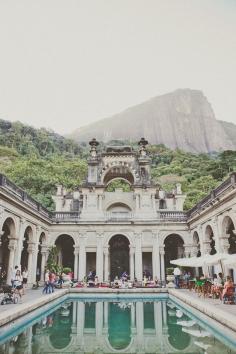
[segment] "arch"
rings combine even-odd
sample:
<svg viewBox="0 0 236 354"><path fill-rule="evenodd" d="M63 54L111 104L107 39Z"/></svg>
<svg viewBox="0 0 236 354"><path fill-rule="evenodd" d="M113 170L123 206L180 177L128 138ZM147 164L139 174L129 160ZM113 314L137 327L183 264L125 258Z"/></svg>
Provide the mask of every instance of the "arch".
<svg viewBox="0 0 236 354"><path fill-rule="evenodd" d="M164 241L165 253L165 268L172 267L170 261L175 259L182 258L184 255L184 241L182 237L178 234L172 233L167 236Z"/></svg>
<svg viewBox="0 0 236 354"><path fill-rule="evenodd" d="M20 262L22 271L24 268L28 268L28 250L29 242L30 244L33 240L33 230L31 226L27 226L24 233L23 242L23 248L21 254L21 260Z"/></svg>
<svg viewBox="0 0 236 354"><path fill-rule="evenodd" d="M109 306L108 329L108 340L113 350L120 351L127 350L127 347L129 347L131 340L131 310L129 306L125 308L120 308L117 303L110 302L108 305ZM122 326L120 325L122 322Z"/></svg>
<svg viewBox="0 0 236 354"><path fill-rule="evenodd" d="M209 246L210 255L214 255L216 252L215 246L214 233L211 225L208 224L205 229L205 241L209 244L210 248Z"/></svg>
<svg viewBox="0 0 236 354"><path fill-rule="evenodd" d="M135 180L135 176L133 172L129 166L124 164L114 164L112 165L108 165L101 177L101 180L104 185L107 186L112 180L117 179L122 179L126 181L131 185L133 185Z"/></svg>
<svg viewBox="0 0 236 354"><path fill-rule="evenodd" d="M230 254L235 254L236 252L236 234L235 225L231 217L230 216L226 216L223 218L222 225L222 235L228 238L229 245L228 252Z"/></svg>
<svg viewBox="0 0 236 354"><path fill-rule="evenodd" d="M110 277L113 281L116 276L120 277L125 270L129 275L129 249L130 243L127 237L121 234L117 234L113 236L112 236L110 240L109 239L110 260Z"/></svg>
<svg viewBox="0 0 236 354"><path fill-rule="evenodd" d="M55 245L57 248L58 253L57 256L57 264L63 267L68 267L72 269L73 271L74 267L74 247L75 243L73 238L70 235L66 234L60 234L55 241Z"/></svg>
<svg viewBox="0 0 236 354"><path fill-rule="evenodd" d="M121 202L114 202L116 203L112 203L107 207L106 211L111 212L128 212L132 211L132 209L128 204Z"/></svg>
<svg viewBox="0 0 236 354"><path fill-rule="evenodd" d="M193 242L194 250L196 254L197 257L200 257L201 255L200 243L200 239L197 231L194 231L193 236Z"/></svg>
<svg viewBox="0 0 236 354"><path fill-rule="evenodd" d="M3 223L2 229L2 233L0 237L0 265L2 269L3 279L1 280L5 283L7 279L9 268L9 257L10 253L9 246L9 242L11 238L15 238L16 233L16 229L14 220L12 219L13 218L7 217Z"/></svg>

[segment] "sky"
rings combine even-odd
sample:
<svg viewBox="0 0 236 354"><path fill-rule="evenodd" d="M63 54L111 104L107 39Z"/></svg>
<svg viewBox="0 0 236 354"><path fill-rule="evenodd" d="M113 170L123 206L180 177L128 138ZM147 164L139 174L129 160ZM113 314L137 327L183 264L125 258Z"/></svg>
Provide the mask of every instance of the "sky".
<svg viewBox="0 0 236 354"><path fill-rule="evenodd" d="M0 0L0 118L12 121L18 120L36 127L46 127L62 134L66 134L81 126L111 115L156 96L181 88L201 89L211 103L217 119L236 123L236 0L69 0Z"/></svg>

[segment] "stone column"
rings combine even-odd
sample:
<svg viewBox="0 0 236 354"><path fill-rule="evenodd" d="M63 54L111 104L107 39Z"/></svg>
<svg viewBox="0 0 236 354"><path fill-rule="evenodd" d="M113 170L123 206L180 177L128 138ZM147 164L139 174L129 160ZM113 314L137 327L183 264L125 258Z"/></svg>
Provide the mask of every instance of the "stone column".
<svg viewBox="0 0 236 354"><path fill-rule="evenodd" d="M96 274L98 277L98 281L101 282L103 281L103 238L102 234L98 234L96 238L97 240L97 244L96 261Z"/></svg>
<svg viewBox="0 0 236 354"><path fill-rule="evenodd" d="M217 252L221 252L220 242L220 238L218 224L218 217L216 216L213 218L212 227L214 238L215 244L215 248Z"/></svg>
<svg viewBox="0 0 236 354"><path fill-rule="evenodd" d="M42 259L41 263L40 280L42 282L44 282L44 277L46 264L47 258L48 250L46 245L42 245L41 250Z"/></svg>
<svg viewBox="0 0 236 354"><path fill-rule="evenodd" d="M184 244L184 256L188 258L191 256L192 246L193 245L188 244Z"/></svg>
<svg viewBox="0 0 236 354"><path fill-rule="evenodd" d="M135 234L135 241L136 245L135 250L135 275L138 281L142 281L143 276L142 263L142 247L141 234Z"/></svg>
<svg viewBox="0 0 236 354"><path fill-rule="evenodd" d="M100 193L98 196L98 207L99 211L102 211L102 196Z"/></svg>
<svg viewBox="0 0 236 354"><path fill-rule="evenodd" d="M11 274L14 268L14 260L15 252L17 244L17 240L15 239L10 239L9 242L8 248L10 252L9 253L9 257L7 273L7 284L11 285Z"/></svg>
<svg viewBox="0 0 236 354"><path fill-rule="evenodd" d="M164 256L165 254L164 247L160 247L160 251L161 265L161 279L164 283L165 281L165 263Z"/></svg>
<svg viewBox="0 0 236 354"><path fill-rule="evenodd" d="M37 264L38 260L39 250L39 242L40 236L42 232L42 230L40 226L37 226L37 227L33 229L33 231L36 236L32 238L36 239L36 242L34 243L33 250L32 270L31 272L32 276L32 283L35 283L36 279Z"/></svg>
<svg viewBox="0 0 236 354"><path fill-rule="evenodd" d="M156 211L156 205L155 196L153 193L151 197L152 201L152 207L154 211L155 213Z"/></svg>
<svg viewBox="0 0 236 354"><path fill-rule="evenodd" d="M158 233L153 233L152 237L153 243L152 260L153 274L153 278L154 280L156 276L159 281L161 278L160 265L160 261L159 244Z"/></svg>
<svg viewBox="0 0 236 354"><path fill-rule="evenodd" d="M133 281L134 279L134 248L130 246L130 250L129 254L130 258L130 280Z"/></svg>
<svg viewBox="0 0 236 354"><path fill-rule="evenodd" d="M79 252L79 248L78 246L74 246L74 279L78 279L78 260Z"/></svg>
<svg viewBox="0 0 236 354"><path fill-rule="evenodd" d="M139 205L140 207L139 203L140 205L139 200L139 194L136 194L135 197L136 211L140 210L139 209Z"/></svg>
<svg viewBox="0 0 236 354"><path fill-rule="evenodd" d="M85 241L85 237L83 236L81 236L79 242L79 275L79 280L83 280L85 276L86 268L86 256Z"/></svg>
<svg viewBox="0 0 236 354"><path fill-rule="evenodd" d="M27 247L28 255L28 266L27 264L28 272L28 285L32 285L35 281L36 275L36 268L34 271L33 264L34 263L33 260L38 257L36 257L36 250L37 244L35 243L28 243L28 249Z"/></svg>
<svg viewBox="0 0 236 354"><path fill-rule="evenodd" d="M23 248L23 244L24 236L26 225L26 220L24 218L20 218L19 223L18 241L17 249L16 250L15 262L16 264L14 265L20 266L21 260L21 255Z"/></svg>
<svg viewBox="0 0 236 354"><path fill-rule="evenodd" d="M104 280L107 281L109 280L109 261L108 263L109 257L109 248L107 247L105 248L104 249L104 259L105 257L104 264Z"/></svg>

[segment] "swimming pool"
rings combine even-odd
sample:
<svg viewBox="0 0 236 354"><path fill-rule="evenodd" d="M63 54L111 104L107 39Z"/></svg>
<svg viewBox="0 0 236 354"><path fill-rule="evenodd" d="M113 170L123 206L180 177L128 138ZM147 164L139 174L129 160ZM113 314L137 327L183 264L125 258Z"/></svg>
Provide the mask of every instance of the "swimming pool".
<svg viewBox="0 0 236 354"><path fill-rule="evenodd" d="M132 296L122 295L118 296L110 295L105 296L87 295L71 295L65 296L5 326L0 328L0 354L14 353L18 354L27 353L35 354L58 353L154 353L166 354L171 353L190 353L221 354L236 353L236 335L228 331L222 333L222 328L213 321L205 322L194 314L186 306L181 306L179 301L171 301L167 295Z"/></svg>

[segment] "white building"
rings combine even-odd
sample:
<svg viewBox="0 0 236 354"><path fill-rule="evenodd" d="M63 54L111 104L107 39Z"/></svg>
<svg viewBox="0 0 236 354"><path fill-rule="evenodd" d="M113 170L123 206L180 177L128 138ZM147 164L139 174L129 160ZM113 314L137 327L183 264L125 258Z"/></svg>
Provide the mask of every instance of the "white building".
<svg viewBox="0 0 236 354"><path fill-rule="evenodd" d="M50 247L55 246L59 249L58 262L64 266L69 266L73 269L75 278L82 280L90 269L95 269L100 281L108 281L126 270L132 279L142 280L143 270L148 270L154 277L165 280L165 268L170 265L169 261L178 257L218 252L236 253L236 237L235 233L236 217L236 172L232 175L209 195L188 212L182 211L185 198L179 184L172 193L167 193L152 183L150 175L150 159L146 152L147 141L141 138L139 151L135 151L129 146L108 146L104 152L98 153L97 142L94 138L90 143L91 147L90 157L88 161L88 179L73 193L66 192L63 186L58 186L57 194L53 197L56 205L56 211L51 213L34 200L26 193L11 182L3 175L0 180L0 220L1 226L0 265L6 268L9 282L12 268L16 265L26 266L29 270L29 282L34 283L36 276L36 269L39 268L42 279ZM117 178L129 182L130 192L123 192L120 188L111 193L107 191L108 185Z"/></svg>

